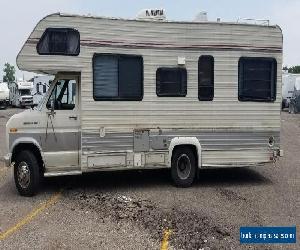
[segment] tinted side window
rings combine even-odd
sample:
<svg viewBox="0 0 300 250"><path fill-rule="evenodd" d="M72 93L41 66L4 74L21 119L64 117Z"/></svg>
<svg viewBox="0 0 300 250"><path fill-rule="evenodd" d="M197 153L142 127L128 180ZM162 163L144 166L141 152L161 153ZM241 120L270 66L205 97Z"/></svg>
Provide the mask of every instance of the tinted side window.
<svg viewBox="0 0 300 250"><path fill-rule="evenodd" d="M93 59L93 81L94 79L93 88L93 92L94 100L142 100L143 94L143 60L141 56L128 55L100 54L96 54Z"/></svg>
<svg viewBox="0 0 300 250"><path fill-rule="evenodd" d="M75 108L76 100L76 81L74 80L59 80L56 84L50 96L46 105L49 110L51 107L51 100L53 100L54 104L54 109L57 110L72 110Z"/></svg>
<svg viewBox="0 0 300 250"><path fill-rule="evenodd" d="M201 101L212 101L214 97L214 58L211 56L202 56L199 58L198 65L198 99Z"/></svg>
<svg viewBox="0 0 300 250"><path fill-rule="evenodd" d="M258 58L242 57L239 61L239 88L238 95L239 101L275 101L276 97L276 89L277 67L277 61L273 58Z"/></svg>
<svg viewBox="0 0 300 250"><path fill-rule="evenodd" d="M38 54L43 55L79 55L80 51L80 36L78 31L74 29L66 28L48 28L44 33L41 38L37 45L37 50Z"/></svg>
<svg viewBox="0 0 300 250"><path fill-rule="evenodd" d="M156 74L156 90L157 96L164 97L174 97L179 96L177 97L182 97L186 96L187 92L187 72L185 68L158 68Z"/></svg>

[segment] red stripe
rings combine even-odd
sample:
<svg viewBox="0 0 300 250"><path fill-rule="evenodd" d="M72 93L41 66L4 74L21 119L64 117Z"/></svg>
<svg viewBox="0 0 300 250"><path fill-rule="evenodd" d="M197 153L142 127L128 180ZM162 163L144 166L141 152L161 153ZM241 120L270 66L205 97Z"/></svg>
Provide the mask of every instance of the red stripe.
<svg viewBox="0 0 300 250"><path fill-rule="evenodd" d="M150 48L169 49L193 49L226 50L240 50L255 51L274 52L278 53L283 51L281 47L260 47L249 45L224 44L216 44L204 45L198 44L182 45L166 43L142 42L135 42L103 40L81 40L81 46L94 47L115 47L140 48L147 48L152 49ZM32 44L37 44L40 38L32 38L28 39L27 43Z"/></svg>

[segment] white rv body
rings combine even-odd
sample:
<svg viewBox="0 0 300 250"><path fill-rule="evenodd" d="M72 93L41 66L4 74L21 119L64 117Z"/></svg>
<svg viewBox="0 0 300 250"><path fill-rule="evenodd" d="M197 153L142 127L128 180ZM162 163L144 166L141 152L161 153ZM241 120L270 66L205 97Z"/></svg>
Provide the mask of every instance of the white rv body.
<svg viewBox="0 0 300 250"><path fill-rule="evenodd" d="M51 83L54 79L54 76L50 76L46 75L44 76L40 75L42 76L35 76L33 79L33 87L31 93L31 94L33 97L33 105L37 106L40 103L44 96L47 92Z"/></svg>
<svg viewBox="0 0 300 250"><path fill-rule="evenodd" d="M281 96L282 33L278 26L215 22L183 22L132 20L60 14L54 14L46 17L39 22L24 45L17 58L18 67L22 70L57 75L43 101L36 110L30 110L13 116L7 124L7 140L10 162L14 161L14 152L18 152L23 145L31 144L41 156L44 166L44 176L50 176L109 170L157 168L170 168L174 149L183 146L193 148L199 168L254 166L273 161L280 153L280 118ZM93 59L95 55L137 55L143 59L143 94L141 100L106 100L96 101L94 97L93 82ZM275 61L276 80L275 96L273 102L239 101L239 61L244 58L270 58ZM63 27L77 30L80 35L80 51L77 56L40 54L36 50L46 29ZM184 68L187 73L186 97L161 97L157 95L156 82L157 69L161 67L173 67ZM198 101L198 69L199 57L208 55L214 58L214 96L212 101ZM49 98L57 82L61 83L72 80L70 86L76 86L76 94L69 97L72 99L66 107L73 110L55 110L51 116Z"/></svg>
<svg viewBox="0 0 300 250"><path fill-rule="evenodd" d="M9 91L8 84L5 82L0 82L0 108L6 108L8 106L9 102Z"/></svg>
<svg viewBox="0 0 300 250"><path fill-rule="evenodd" d="M10 84L9 89L10 87L10 103L12 106L19 107L24 107L33 105L33 98L31 94L31 91L33 87L33 82L23 81L17 81L19 82L14 82Z"/></svg>
<svg viewBox="0 0 300 250"><path fill-rule="evenodd" d="M294 92L295 84L298 78L299 79L300 79L300 75L298 74L284 73L282 77L282 108L288 108L289 106L290 100L292 97Z"/></svg>

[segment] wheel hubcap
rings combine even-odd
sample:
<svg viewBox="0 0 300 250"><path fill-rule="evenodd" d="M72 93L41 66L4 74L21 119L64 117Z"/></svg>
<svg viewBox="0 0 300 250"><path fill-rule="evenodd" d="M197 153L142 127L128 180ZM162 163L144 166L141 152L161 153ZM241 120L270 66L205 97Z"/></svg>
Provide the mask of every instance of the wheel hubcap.
<svg viewBox="0 0 300 250"><path fill-rule="evenodd" d="M17 175L19 185L24 189L25 189L29 186L30 182L30 171L27 163L25 162L20 162L18 166Z"/></svg>
<svg viewBox="0 0 300 250"><path fill-rule="evenodd" d="M187 179L189 177L191 170L191 163L189 157L185 154L183 154L178 158L177 163L177 172L180 179Z"/></svg>

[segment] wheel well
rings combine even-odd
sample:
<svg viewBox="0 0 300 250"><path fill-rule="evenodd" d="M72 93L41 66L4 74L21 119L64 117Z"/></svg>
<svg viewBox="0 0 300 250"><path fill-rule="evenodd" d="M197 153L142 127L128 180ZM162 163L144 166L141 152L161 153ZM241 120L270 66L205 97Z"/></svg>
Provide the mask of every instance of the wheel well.
<svg viewBox="0 0 300 250"><path fill-rule="evenodd" d="M36 145L29 143L19 143L13 150L12 155L11 162L14 162L16 158L16 157L21 151L26 150L31 151L37 158L39 165L41 171L44 171L44 163L39 149Z"/></svg>
<svg viewBox="0 0 300 250"><path fill-rule="evenodd" d="M195 145L187 144L182 144L181 145L177 145L173 148L172 155L173 158L173 152L174 154L175 150L177 150L181 148L189 148L193 153L195 157L196 161L196 166L198 166L198 154L197 147Z"/></svg>

